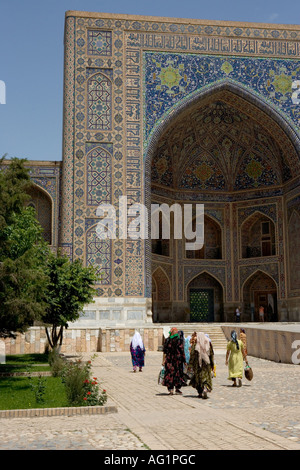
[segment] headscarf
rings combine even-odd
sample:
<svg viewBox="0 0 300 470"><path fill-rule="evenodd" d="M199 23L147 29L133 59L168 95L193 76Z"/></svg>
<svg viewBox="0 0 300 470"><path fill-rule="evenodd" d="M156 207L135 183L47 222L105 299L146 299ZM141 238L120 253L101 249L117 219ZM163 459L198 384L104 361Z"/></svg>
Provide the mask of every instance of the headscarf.
<svg viewBox="0 0 300 470"><path fill-rule="evenodd" d="M194 331L190 339L190 343L191 345L195 343L196 343L197 337L197 333L195 332Z"/></svg>
<svg viewBox="0 0 300 470"><path fill-rule="evenodd" d="M203 360L206 364L210 364L209 352L210 348L210 344L209 340L205 335L203 332L199 332L198 334L197 332L197 342L196 340L195 350L198 351L199 357L199 364L201 368L202 364Z"/></svg>
<svg viewBox="0 0 300 470"><path fill-rule="evenodd" d="M178 333L179 333L179 338L184 344L185 338L184 337L184 333L181 329Z"/></svg>
<svg viewBox="0 0 300 470"><path fill-rule="evenodd" d="M231 341L235 343L237 347L238 351L239 350L239 346L237 338L237 334L236 331L233 330L231 333Z"/></svg>
<svg viewBox="0 0 300 470"><path fill-rule="evenodd" d="M136 349L139 345L142 350L144 347L143 341L141 336L139 332L136 331L132 339L131 344L133 349Z"/></svg>
<svg viewBox="0 0 300 470"><path fill-rule="evenodd" d="M205 335L209 340L211 344L211 340L208 334L205 334Z"/></svg>
<svg viewBox="0 0 300 470"><path fill-rule="evenodd" d="M186 363L188 363L190 359L190 350L189 352L190 346L190 342L191 336L187 336L189 337L185 338L184 343L184 349L186 361Z"/></svg>
<svg viewBox="0 0 300 470"><path fill-rule="evenodd" d="M172 339L175 337L178 337L179 339L179 333L177 328L175 327L174 327L170 330L169 334L169 338Z"/></svg>

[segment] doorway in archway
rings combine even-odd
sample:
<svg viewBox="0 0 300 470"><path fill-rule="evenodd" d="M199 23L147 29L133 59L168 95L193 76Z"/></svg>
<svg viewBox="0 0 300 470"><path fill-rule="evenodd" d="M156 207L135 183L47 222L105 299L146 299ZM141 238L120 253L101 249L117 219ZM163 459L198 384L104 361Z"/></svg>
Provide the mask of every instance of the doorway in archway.
<svg viewBox="0 0 300 470"><path fill-rule="evenodd" d="M267 274L261 271L258 271L252 275L245 284L243 290L245 321L251 320L252 321L260 321L259 312L260 307L264 307L264 321L278 321L277 294L277 287L275 281Z"/></svg>
<svg viewBox="0 0 300 470"><path fill-rule="evenodd" d="M190 309L190 322L208 322L221 321L223 317L223 289L220 283L212 276L205 271L197 276L188 284L187 291L187 298Z"/></svg>
<svg viewBox="0 0 300 470"><path fill-rule="evenodd" d="M214 322L214 293L213 289L190 289L190 322Z"/></svg>

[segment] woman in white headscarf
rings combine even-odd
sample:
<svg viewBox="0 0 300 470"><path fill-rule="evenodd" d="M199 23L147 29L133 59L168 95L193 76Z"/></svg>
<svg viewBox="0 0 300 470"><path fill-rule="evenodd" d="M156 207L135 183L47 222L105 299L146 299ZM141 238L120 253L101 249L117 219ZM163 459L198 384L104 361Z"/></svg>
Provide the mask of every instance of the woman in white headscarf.
<svg viewBox="0 0 300 470"><path fill-rule="evenodd" d="M200 332L196 336L196 341L192 344L191 353L189 364L192 368L194 374L191 380L190 385L195 388L198 392L199 398L207 399L207 393L212 391L212 371L214 367L214 354L212 346L210 340L204 333Z"/></svg>
<svg viewBox="0 0 300 470"><path fill-rule="evenodd" d="M142 338L139 332L136 331L131 341L130 348L131 355L133 368L133 372L136 372L138 366L140 372L142 372L142 367L144 367L145 348L143 342Z"/></svg>

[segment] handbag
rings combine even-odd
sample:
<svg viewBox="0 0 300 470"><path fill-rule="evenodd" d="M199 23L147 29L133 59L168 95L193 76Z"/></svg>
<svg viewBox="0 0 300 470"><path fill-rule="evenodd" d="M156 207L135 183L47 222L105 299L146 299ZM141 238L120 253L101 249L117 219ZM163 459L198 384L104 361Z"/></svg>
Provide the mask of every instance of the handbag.
<svg viewBox="0 0 300 470"><path fill-rule="evenodd" d="M158 376L158 383L159 385L163 385L163 382L165 374L165 370L164 366L162 366Z"/></svg>
<svg viewBox="0 0 300 470"><path fill-rule="evenodd" d="M192 367L188 365L184 365L183 372L183 373L187 378L191 380L192 379L194 374L193 371Z"/></svg>
<svg viewBox="0 0 300 470"><path fill-rule="evenodd" d="M253 372L252 368L248 365L246 365L244 370L245 376L245 378L249 381L251 381L253 378Z"/></svg>

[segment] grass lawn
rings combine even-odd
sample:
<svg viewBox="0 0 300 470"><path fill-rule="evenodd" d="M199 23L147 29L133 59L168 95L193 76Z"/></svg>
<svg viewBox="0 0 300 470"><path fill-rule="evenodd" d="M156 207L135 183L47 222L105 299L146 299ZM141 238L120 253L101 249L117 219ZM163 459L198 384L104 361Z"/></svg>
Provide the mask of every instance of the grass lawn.
<svg viewBox="0 0 300 470"><path fill-rule="evenodd" d="M5 359L5 364L0 364L0 373L5 373L10 372L8 373L19 372L26 372L30 369L30 372L37 371L50 371L50 367L48 361L48 354L24 354L22 355L7 355Z"/></svg>
<svg viewBox="0 0 300 470"><path fill-rule="evenodd" d="M68 406L65 392L65 388L60 378L58 377L42 377L45 382L45 386L44 403L36 403L35 394L31 389L31 383L38 384L38 377L33 377L30 379L27 377L0 377L0 409L3 410L22 409L35 408L41 408L64 407Z"/></svg>
<svg viewBox="0 0 300 470"><path fill-rule="evenodd" d="M44 399L43 403L37 403L34 391L32 392L31 383L37 385L39 378L34 376L30 379L27 377L0 377L0 410L6 410L17 409L40 408L65 407L67 404L65 389L60 377L42 377L45 387ZM6 363L0 365L0 372L23 372L50 371L47 354L26 354L22 355L9 355L5 357Z"/></svg>

